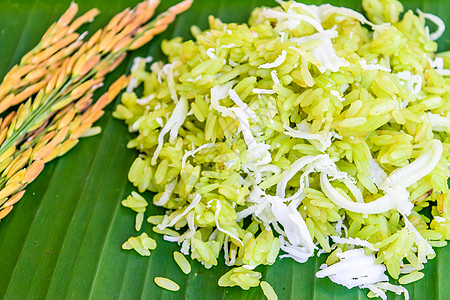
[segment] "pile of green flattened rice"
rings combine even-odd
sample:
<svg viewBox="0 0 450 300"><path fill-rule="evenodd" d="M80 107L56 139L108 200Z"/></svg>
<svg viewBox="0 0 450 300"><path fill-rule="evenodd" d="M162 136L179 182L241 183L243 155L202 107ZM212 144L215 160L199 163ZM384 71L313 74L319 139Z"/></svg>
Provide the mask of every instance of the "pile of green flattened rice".
<svg viewBox="0 0 450 300"><path fill-rule="evenodd" d="M153 204L166 208L165 215L148 217L156 232L164 235L165 240L178 243L182 253L200 262L207 268L216 265L219 253L223 252L225 264L233 268L219 279L220 286L239 286L245 289L259 285L261 274L253 269L260 264L271 265L280 257L288 257L302 263L315 254L327 253L328 257L316 274L348 287L368 288L370 295L386 299L386 291L409 294L402 285L422 278L424 263L436 256L433 247L444 247L450 237L450 195L446 180L449 175L450 85L448 56L436 54L436 40L444 31L444 23L434 15L408 11L399 19L404 7L396 0L362 0L368 19L352 10L327 4L319 6L283 1L278 8L255 8L247 24L226 24L210 16L208 30L191 29L196 40L183 41L179 37L161 44L169 63L153 62L147 72L145 59L137 60L132 70L132 80L114 115L125 122L136 137L127 145L140 151L129 172L129 179L141 193L147 190L154 192ZM135 193L123 203L137 212L136 229L140 229L147 204L145 199ZM146 236L126 243L126 248L146 253L154 243ZM141 96L132 91L140 85L144 86ZM435 23L436 31L431 32L426 23ZM390 284L388 274L400 284ZM271 286L264 283L265 292Z"/></svg>

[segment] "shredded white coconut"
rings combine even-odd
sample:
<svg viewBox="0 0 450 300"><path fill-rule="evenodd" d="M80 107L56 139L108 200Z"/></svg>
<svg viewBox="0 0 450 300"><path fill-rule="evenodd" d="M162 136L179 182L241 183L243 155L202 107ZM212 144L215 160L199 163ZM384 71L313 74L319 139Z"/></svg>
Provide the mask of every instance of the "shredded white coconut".
<svg viewBox="0 0 450 300"><path fill-rule="evenodd" d="M126 88L126 92L128 93L132 93L134 89L138 86L138 79L135 77L131 76L131 77L128 84Z"/></svg>
<svg viewBox="0 0 450 300"><path fill-rule="evenodd" d="M136 103L138 103L140 105L144 106L148 104L150 101L154 99L155 95L156 94L152 94L147 97L138 99L137 98Z"/></svg>
<svg viewBox="0 0 450 300"><path fill-rule="evenodd" d="M386 180L387 176L387 175L383 169L381 168L376 160L373 159L369 161L369 165L370 173L369 177L372 182L374 182L377 187L381 187L381 184Z"/></svg>
<svg viewBox="0 0 450 300"><path fill-rule="evenodd" d="M231 81L224 84L214 86L211 90L211 101L210 103L211 107L221 113L222 117L231 116L229 117L234 117L234 115L229 108L226 107L219 104L219 100L221 100L227 97L228 96L228 92L231 88L234 85L235 81Z"/></svg>
<svg viewBox="0 0 450 300"><path fill-rule="evenodd" d="M159 125L162 127L164 127L164 123L162 118L161 117L157 117L156 119L155 117L155 120L158 124Z"/></svg>
<svg viewBox="0 0 450 300"><path fill-rule="evenodd" d="M218 230L224 233L229 236L235 240L242 246L243 244L242 240L237 236L229 231L223 229L219 223L219 216L221 209L221 204L220 200L215 199L216 201L216 210L214 215L215 221L216 226Z"/></svg>
<svg viewBox="0 0 450 300"><path fill-rule="evenodd" d="M345 98L340 95L339 91L335 90L330 90L331 95L335 96L338 100L342 102L345 101Z"/></svg>
<svg viewBox="0 0 450 300"><path fill-rule="evenodd" d="M207 56L211 59L217 59L217 56L215 54L215 48L208 48L205 53L206 53Z"/></svg>
<svg viewBox="0 0 450 300"><path fill-rule="evenodd" d="M139 65L143 59L141 57L137 57L133 59L133 61L130 71L133 72L137 70L139 66Z"/></svg>
<svg viewBox="0 0 450 300"><path fill-rule="evenodd" d="M438 26L436 27L438 27L436 31L430 34L429 33L430 39L435 40L439 39L441 37L445 30L445 24L442 19L435 15L430 13L424 13L419 9L417 9L418 14L422 16L426 19L430 20L432 22Z"/></svg>
<svg viewBox="0 0 450 300"><path fill-rule="evenodd" d="M429 62L431 67L435 69L439 70L444 68L444 61L442 57L435 57L435 59L433 60L430 58L424 53L424 55L423 55Z"/></svg>
<svg viewBox="0 0 450 300"><path fill-rule="evenodd" d="M224 48L229 48L238 47L238 45L233 43L231 43L226 45L222 45L219 47Z"/></svg>
<svg viewBox="0 0 450 300"><path fill-rule="evenodd" d="M379 70L391 73L391 69L378 64L368 64L366 60L363 58L361 58L359 62L362 69L367 70Z"/></svg>
<svg viewBox="0 0 450 300"><path fill-rule="evenodd" d="M153 57L152 56L148 56L144 58L142 57L137 57L133 59L133 62L131 67L130 72L132 72L136 71L141 63L149 63L153 61Z"/></svg>
<svg viewBox="0 0 450 300"><path fill-rule="evenodd" d="M393 75L399 79L400 79L400 84L404 86L413 94L417 96L420 92L422 88L423 79L421 75L417 74L411 75L413 74L409 71L403 71Z"/></svg>
<svg viewBox="0 0 450 300"><path fill-rule="evenodd" d="M337 255L340 259L340 261L332 265L328 266L324 263L320 268L321 270L316 273L316 277L321 278L328 276L331 281L342 285L350 289L357 286L361 288L365 285L388 281L387 274L385 276L386 266L375 263L375 258L374 254L366 255L363 249L359 248L346 251L342 253L338 253Z"/></svg>
<svg viewBox="0 0 450 300"><path fill-rule="evenodd" d="M369 203L357 203L350 201L340 194L329 182L327 173L322 172L320 176L320 183L322 190L329 199L337 205L350 211L367 214L382 213L395 208L402 214L409 215L414 205L409 200L409 192L405 189L431 172L440 160L443 150L442 143L438 140L433 140L429 142L427 149L424 150L414 162L407 165L392 172L380 185L380 189L384 191L385 195Z"/></svg>
<svg viewBox="0 0 450 300"><path fill-rule="evenodd" d="M266 63L259 66L257 67L260 69L269 69L277 67L281 65L285 60L287 55L287 51L286 50L282 50L281 54L276 58L274 62L270 63Z"/></svg>
<svg viewBox="0 0 450 300"><path fill-rule="evenodd" d="M287 12L278 11L273 9L263 8L260 14L268 18L275 18L281 21L285 20L286 28L293 30L299 25L301 21L307 22L311 25L318 31L324 30L321 24L317 19L300 14Z"/></svg>
<svg viewBox="0 0 450 300"><path fill-rule="evenodd" d="M236 116L239 121L239 128L243 135L246 144L248 148L247 153L248 159L255 162L260 160L260 164L265 164L271 161L271 156L269 151L270 146L263 143L258 143L253 135L252 131L251 131L248 118L253 116L249 115L249 111L245 110L241 108L234 107L230 109ZM249 108L250 111L252 110Z"/></svg>
<svg viewBox="0 0 450 300"><path fill-rule="evenodd" d="M318 156L305 156L298 159L293 163L292 162L290 170L287 170L283 172L283 177L278 183L276 187L276 196L280 198L284 198L285 196L285 190L288 182L301 170L308 165L322 158L323 154ZM297 193L294 195L298 197ZM300 193L302 192L301 190Z"/></svg>
<svg viewBox="0 0 450 300"><path fill-rule="evenodd" d="M444 218L439 216L435 216L434 219L436 222L441 223L445 223L446 221L446 219Z"/></svg>
<svg viewBox="0 0 450 300"><path fill-rule="evenodd" d="M272 89L263 89L256 88L252 89L252 92L256 94L275 94L276 92Z"/></svg>
<svg viewBox="0 0 450 300"><path fill-rule="evenodd" d="M168 201L176 185L177 181L176 179L175 179L165 186L165 190L162 195L158 201L154 201L154 204L158 206L162 206L166 204Z"/></svg>
<svg viewBox="0 0 450 300"><path fill-rule="evenodd" d="M182 169L183 169L185 165L186 161L189 156L193 156L200 151L206 148L214 147L216 145L213 143L209 143L202 145L197 148L197 149L190 151L186 151L182 158L182 165L181 163Z"/></svg>
<svg viewBox="0 0 450 300"><path fill-rule="evenodd" d="M348 238L348 229L346 225L344 223L345 216L342 217L342 218L337 221L335 227L336 231L340 236L342 232L342 230L344 230L344 237Z"/></svg>
<svg viewBox="0 0 450 300"><path fill-rule="evenodd" d="M281 248L297 261L305 262L304 257L308 258L308 257L312 256L316 247L313 242L308 230L305 222L295 207L284 204L283 200L275 196L266 195L271 205L272 212L276 219L283 227L287 240L283 238L280 239L281 244ZM298 255L300 251L303 254Z"/></svg>
<svg viewBox="0 0 450 300"><path fill-rule="evenodd" d="M179 236L173 236L163 235L163 239L166 241L171 242L178 242L180 238Z"/></svg>
<svg viewBox="0 0 450 300"><path fill-rule="evenodd" d="M162 223L157 225L157 228L161 230L162 230L168 227L172 227L174 225L183 217L187 214L199 203L201 199L201 195L200 194L196 194L193 199L191 203L186 207L184 211L179 214L169 222L167 221L169 220L165 218Z"/></svg>
<svg viewBox="0 0 450 300"><path fill-rule="evenodd" d="M337 37L338 33L335 26L333 28L326 30L325 30L309 35L296 38L290 38L290 41L295 43L298 45L313 41L325 39L333 39Z"/></svg>
<svg viewBox="0 0 450 300"><path fill-rule="evenodd" d="M440 159L442 155L443 151L443 147L442 143L438 140L434 139L434 140L429 141L422 153L418 156L414 162L407 165L401 168L395 170L389 175L387 179L382 186L383 190L391 186L399 186L408 187L430 173L436 166Z"/></svg>
<svg viewBox="0 0 450 300"><path fill-rule="evenodd" d="M281 43L284 43L287 35L286 34L286 33L281 31L280 33L279 31L280 39Z"/></svg>
<svg viewBox="0 0 450 300"><path fill-rule="evenodd" d="M414 226L405 215L403 215L403 219L405 224L405 226L408 230L409 231L415 234L416 238L415 242L417 246L421 246L425 248L425 252L421 251L418 251L418 259L419 263L423 263L427 262L427 258L432 258L435 256L435 252L432 247L422 236Z"/></svg>
<svg viewBox="0 0 450 300"><path fill-rule="evenodd" d="M336 236L330 236L334 243L341 244L351 245L355 245L365 247L373 251L377 251L378 249L371 243L365 240L361 240L360 238L350 238L352 237L347 238L343 238Z"/></svg>
<svg viewBox="0 0 450 300"><path fill-rule="evenodd" d="M281 85L280 81L277 75L277 71L276 70L272 70L271 72L271 76L274 83L274 85Z"/></svg>
<svg viewBox="0 0 450 300"><path fill-rule="evenodd" d="M364 285L363 288L369 288L375 295L376 296L382 298L382 300L387 300L387 297L385 293L386 291L390 291L394 292L398 295L402 294L403 292L405 300L409 300L409 293L407 289L401 286L394 285L389 283L390 282L379 282L379 283Z"/></svg>
<svg viewBox="0 0 450 300"><path fill-rule="evenodd" d="M339 71L339 67L346 67L351 64L343 58L337 56L336 51L333 46L331 39L337 36L337 32L334 26L331 30L322 30L309 36L298 38L291 38L290 40L300 45L303 43L308 42L312 40L317 40L321 41L321 44L312 50L312 54L316 60L318 60L320 64L316 64L320 72L323 73L328 70L335 72Z"/></svg>
<svg viewBox="0 0 450 300"><path fill-rule="evenodd" d="M319 5L320 13L320 17L322 21L328 19L331 15L335 14L335 13L353 18L357 20L362 24L367 24L372 27L372 29L376 30L376 25L371 22L365 18L362 14L354 10L347 8L343 7L339 7L328 4L324 4L320 6Z"/></svg>
<svg viewBox="0 0 450 300"><path fill-rule="evenodd" d="M313 134L311 131L311 125L305 120L298 124L297 125L297 130L293 129L286 125L282 126L287 130L283 133L296 138L299 138L309 140L317 140L321 144L322 148L317 150L324 152L330 147L332 142L331 140L333 137L338 138L343 138L334 132L320 132Z"/></svg>
<svg viewBox="0 0 450 300"><path fill-rule="evenodd" d="M178 102L177 92L176 91L175 86L175 82L173 74L174 65L172 64L167 64L162 68L162 72L164 72L167 76L167 82L172 100L176 103Z"/></svg>
<svg viewBox="0 0 450 300"><path fill-rule="evenodd" d="M158 144L157 148L154 153L151 162L154 166L158 157L163 145L163 140L166 133L170 132L170 137L169 142L173 142L178 134L178 130L182 125L187 115L188 109L188 102L185 97L181 97L174 109L170 117L165 125L162 129L158 137Z"/></svg>
<svg viewBox="0 0 450 300"><path fill-rule="evenodd" d="M431 67L435 69L441 76L450 76L450 70L448 69L444 69L444 61L442 57L435 57L435 59L433 60L426 55L425 53L424 56L429 62Z"/></svg>
<svg viewBox="0 0 450 300"><path fill-rule="evenodd" d="M450 117L446 117L431 113L430 111L428 114L428 116L433 131L438 131L449 132L450 130Z"/></svg>
<svg viewBox="0 0 450 300"><path fill-rule="evenodd" d="M256 113L245 103L241 100L239 96L234 89L230 89L228 92L228 94L231 100L233 100L238 106L241 109L247 114L249 118L254 119L256 118Z"/></svg>

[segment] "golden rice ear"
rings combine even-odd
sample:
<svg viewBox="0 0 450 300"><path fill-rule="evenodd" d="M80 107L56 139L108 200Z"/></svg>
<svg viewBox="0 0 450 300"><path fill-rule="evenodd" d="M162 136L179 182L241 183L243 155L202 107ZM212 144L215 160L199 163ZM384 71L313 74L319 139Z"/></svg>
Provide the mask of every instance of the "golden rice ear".
<svg viewBox="0 0 450 300"><path fill-rule="evenodd" d="M177 15L187 10L192 4L193 0L185 0L171 7L165 12L156 17L153 25L151 21L151 23L145 27L141 28L136 33L141 35L129 46L129 50L134 50L139 48L150 41L154 36L166 30L169 24L172 23Z"/></svg>
<svg viewBox="0 0 450 300"><path fill-rule="evenodd" d="M190 8L193 2L193 0L185 0L175 5L170 8L169 9L170 12L177 14L179 14L185 11Z"/></svg>
<svg viewBox="0 0 450 300"><path fill-rule="evenodd" d="M110 99L114 99L119 93L122 90L126 87L129 81L129 77L125 76L127 75L123 75L117 79L110 87L107 92L108 96Z"/></svg>
<svg viewBox="0 0 450 300"><path fill-rule="evenodd" d="M67 127L62 127L55 136L52 140L53 143L59 144L64 141L67 136L69 132L69 128L66 126Z"/></svg>
<svg viewBox="0 0 450 300"><path fill-rule="evenodd" d="M10 94L4 98L0 103L0 113L2 113L12 106L13 105L14 97L15 97L14 94Z"/></svg>
<svg viewBox="0 0 450 300"><path fill-rule="evenodd" d="M86 81L73 89L70 94L71 100L76 100L80 98L88 91L101 82L102 78L98 79L93 79Z"/></svg>
<svg viewBox="0 0 450 300"><path fill-rule="evenodd" d="M52 45L48 48L41 52L33 56L30 60L32 64L38 64L48 59L49 58L58 51L63 48L74 42L78 39L79 35L78 33L71 33L60 40L56 43Z"/></svg>
<svg viewBox="0 0 450 300"><path fill-rule="evenodd" d="M11 206L15 204L22 198L25 193L25 190L23 190L10 197L8 201L3 204L3 207L6 207Z"/></svg>
<svg viewBox="0 0 450 300"><path fill-rule="evenodd" d="M99 69L98 73L94 76L97 78L98 77L103 77L114 70L122 63L126 56L126 53L124 52L111 63L111 65L108 65L102 69Z"/></svg>
<svg viewBox="0 0 450 300"><path fill-rule="evenodd" d="M113 17L107 25L104 30L105 32L108 31L112 30L120 21L121 23L122 18L129 13L130 9L128 8L127 8L120 13Z"/></svg>
<svg viewBox="0 0 450 300"><path fill-rule="evenodd" d="M133 11L130 11L130 12L123 16L123 17L118 24L117 23L115 27L113 27L113 30L110 30L116 33L118 33L128 24L133 21Z"/></svg>
<svg viewBox="0 0 450 300"><path fill-rule="evenodd" d="M48 72L49 71L45 68L37 68L26 75L24 79L25 83L32 83L40 79L45 76Z"/></svg>
<svg viewBox="0 0 450 300"><path fill-rule="evenodd" d="M95 8L90 10L80 17L75 20L74 21L69 27L69 32L74 32L80 27L84 24L87 23L93 22L94 18L101 12L97 9Z"/></svg>
<svg viewBox="0 0 450 300"><path fill-rule="evenodd" d="M35 153L32 158L34 160L43 160L55 150L56 146L54 143L50 143L44 146Z"/></svg>
<svg viewBox="0 0 450 300"><path fill-rule="evenodd" d="M11 211L13 207L12 205L10 206L9 206L0 210L0 220L1 220L8 215Z"/></svg>
<svg viewBox="0 0 450 300"><path fill-rule="evenodd" d="M109 104L112 100L109 96L107 92L100 97L92 107L92 112L99 111L101 110Z"/></svg>
<svg viewBox="0 0 450 300"><path fill-rule="evenodd" d="M131 37L126 37L120 41L115 45L112 48L112 53L117 53L123 51L127 49L129 49L129 45L133 42L133 38Z"/></svg>
<svg viewBox="0 0 450 300"><path fill-rule="evenodd" d="M13 111L10 113L4 118L2 123L1 124L0 129L2 130L6 128L7 128L13 119L15 117L16 113L17 112Z"/></svg>
<svg viewBox="0 0 450 300"><path fill-rule="evenodd" d="M22 185L21 183L10 183L12 184L7 184L0 192L0 199L6 197L7 197L13 194L18 191L19 187L20 189Z"/></svg>
<svg viewBox="0 0 450 300"><path fill-rule="evenodd" d="M160 3L160 1L158 0L149 0L146 9L142 14L143 17L146 17L141 21L144 23L149 20L153 15L156 8Z"/></svg>
<svg viewBox="0 0 450 300"><path fill-rule="evenodd" d="M13 99L11 103L13 105L11 106L16 105L22 102L38 92L47 84L48 80L49 79L45 79L40 82L34 84L28 87L22 92L16 95Z"/></svg>
<svg viewBox="0 0 450 300"><path fill-rule="evenodd" d="M110 103L129 82L129 77L121 76L96 103L92 106L92 93L103 84L104 76L113 70L123 61L136 33L151 16L160 1L144 1L131 10L127 9L113 18L105 29L97 31L87 42L82 41L85 34L81 35L75 32L82 25L92 20L100 12L95 8L74 20L79 8L74 2L57 22L51 25L37 46L25 55L20 65L13 67L0 86L0 113L29 99L17 109L0 121L0 143L14 146L0 148L0 170L9 181L0 190L1 201L7 205L0 206L0 219L6 216L21 197L27 184L35 179L43 169L46 162L64 154L77 144L79 137L99 133L98 128L92 129L92 124L104 114L103 108ZM167 23L173 21L178 9L171 8L164 20L160 18L160 26L152 30L154 35L167 28ZM22 130L26 136L16 134L15 130ZM31 116L34 124L28 123ZM20 150L16 150L16 142Z"/></svg>
<svg viewBox="0 0 450 300"><path fill-rule="evenodd" d="M112 41L113 41L115 37L115 33L114 31L110 31L105 34L104 35L100 40L100 42L98 46L99 52L107 52L112 46Z"/></svg>
<svg viewBox="0 0 450 300"><path fill-rule="evenodd" d="M45 165L45 164L42 160L38 159L37 158L27 169L27 171L25 176L23 180L24 182L29 183L33 181L40 173L43 169Z"/></svg>
<svg viewBox="0 0 450 300"><path fill-rule="evenodd" d="M14 82L10 80L6 82L3 82L0 86L0 102L1 102L4 96L10 91L14 84Z"/></svg>
<svg viewBox="0 0 450 300"><path fill-rule="evenodd" d="M153 39L154 35L154 33L150 30L148 30L140 37L133 42L129 47L130 50L134 50L139 48Z"/></svg>
<svg viewBox="0 0 450 300"><path fill-rule="evenodd" d="M81 137L92 125L92 123L85 123L81 125L72 132L70 136L70 139L77 139Z"/></svg>
<svg viewBox="0 0 450 300"><path fill-rule="evenodd" d="M67 10L60 18L57 22L58 24L59 25L63 27L67 26L73 19L77 13L78 11L78 5L74 2L72 2Z"/></svg>
<svg viewBox="0 0 450 300"><path fill-rule="evenodd" d="M72 139L70 138L61 144L61 148L59 153L58 156L61 156L65 154L70 150L77 144L79 140L77 139Z"/></svg>
<svg viewBox="0 0 450 300"><path fill-rule="evenodd" d="M19 67L17 66L13 67L7 74L4 79L3 83L12 80L18 80L36 67L37 66L31 65L24 65Z"/></svg>
<svg viewBox="0 0 450 300"><path fill-rule="evenodd" d="M71 71L73 77L75 77L81 74L81 69L83 68L86 63L86 61L87 53L83 53L76 61Z"/></svg>
<svg viewBox="0 0 450 300"><path fill-rule="evenodd" d="M92 103L92 99L93 93L88 93L80 99L75 103L75 109L72 110L74 114L75 113L81 113L83 112L90 107ZM69 122L68 122L64 125L68 125Z"/></svg>
<svg viewBox="0 0 450 300"><path fill-rule="evenodd" d="M48 48L52 45L56 43L69 34L69 29L68 27L64 27L62 28L61 28L46 39L42 41L41 45L40 46L40 50Z"/></svg>
<svg viewBox="0 0 450 300"><path fill-rule="evenodd" d="M92 125L94 123L98 120L104 115L104 111L100 110L98 111L91 111L89 115L82 121L83 124L88 123Z"/></svg>

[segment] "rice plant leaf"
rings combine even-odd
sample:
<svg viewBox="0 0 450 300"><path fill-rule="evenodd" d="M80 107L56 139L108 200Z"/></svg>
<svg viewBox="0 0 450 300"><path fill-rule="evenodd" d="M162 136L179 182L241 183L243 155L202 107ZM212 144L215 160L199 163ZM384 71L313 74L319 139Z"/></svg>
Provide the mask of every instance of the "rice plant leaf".
<svg viewBox="0 0 450 300"><path fill-rule="evenodd" d="M24 198L18 203L10 216L0 223L0 299L261 299L265 299L261 289L255 288L245 291L235 288L221 288L216 285L219 277L229 269L222 264L209 270L196 262L191 262L192 272L186 276L172 259L172 252L178 249L176 244L167 242L152 232L150 224L145 224L140 232L146 232L157 241L158 246L149 257L141 257L135 252L122 250L120 245L131 236L139 235L134 231L134 212L121 206L120 202L134 189L127 179L127 172L136 153L125 148L130 135L122 122L111 118L114 103L98 124L103 128L100 135L82 140L77 147L61 158L47 165L45 171L30 185ZM22 1L2 0L0 4L0 76L4 75L39 39L46 29L68 6L71 0L32 0ZM325 257L313 257L303 265L288 259L278 260L273 266L257 268L264 273L262 279L271 283L280 299L367 299L366 292L355 289L349 290L326 279L315 279L315 273ZM193 7L146 47L132 53L119 69L107 77L106 86L129 69L133 56L152 56L156 59L162 59L160 44L162 40L177 36L190 39L189 27L193 24L206 29L208 15L215 15L227 22L245 22L253 8L260 5L274 6L276 1L238 0L195 0ZM450 287L446 280L449 276L450 246L437 250L437 257L425 266L425 279L407 286L412 299L450 299ZM83 29L91 32L104 24L116 13L126 7L135 5L138 0L78 0L81 12L97 6L102 13L95 22ZM405 6L441 15L447 23L450 12L450 2L442 0L404 0ZM182 287L179 292L170 292L157 287L153 280L155 276L168 277ZM361 9L360 0L330 0L332 4ZM450 50L450 31L439 40L441 50ZM157 11L162 11L177 1L163 0ZM159 208L151 206L146 214L162 213ZM389 299L403 298L390 294ZM317 4L326 1L306 1ZM152 194L144 194L149 200Z"/></svg>

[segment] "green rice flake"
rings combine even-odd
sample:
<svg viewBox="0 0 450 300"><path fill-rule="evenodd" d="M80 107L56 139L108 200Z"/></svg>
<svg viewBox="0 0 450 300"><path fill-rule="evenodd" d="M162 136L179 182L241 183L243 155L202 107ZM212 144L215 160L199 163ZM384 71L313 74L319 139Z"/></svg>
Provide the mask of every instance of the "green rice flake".
<svg viewBox="0 0 450 300"><path fill-rule="evenodd" d="M174 259L177 264L183 272L183 273L188 274L190 273L191 269L191 265L183 254L177 251L174 251L173 253Z"/></svg>
<svg viewBox="0 0 450 300"><path fill-rule="evenodd" d="M139 154L131 166L128 178L141 194L147 191L154 193L153 204L161 208L160 215L148 217L154 232L163 235L165 240L178 243L181 252L174 252L174 259L185 274L191 268L184 255L199 261L207 268L217 265L221 257L232 269L220 278L219 286L239 286L244 289L260 285L268 299L277 299L273 291L254 268L275 263L280 254L303 263L318 251L330 254L318 273L348 287L366 286L380 295L393 287L387 285L389 276L404 284L421 279L423 264L435 256L433 248L445 246L450 238L450 194L448 186L450 151L450 77L448 54L437 54L436 39L442 34L443 24L437 17L422 12L406 11L398 0L362 0L368 19L358 12L329 5L312 6L289 1L275 8L255 8L246 24L225 23L214 17L209 17L209 28L203 31L197 27L192 28L193 40L174 39L161 43L167 62L140 63L130 76L140 85L134 92L132 84L113 114L124 121L134 136L127 146L138 150ZM121 203L137 213L135 229L140 231L148 202L139 194L135 191ZM148 256L156 244L152 239L142 235L130 239L122 246ZM352 275L346 265L358 265L363 262L368 267ZM428 21L436 22L438 30L431 33L427 26Z"/></svg>
<svg viewBox="0 0 450 300"><path fill-rule="evenodd" d="M242 289L247 290L251 287L255 287L260 284L259 279L261 278L261 274L255 271L249 270L243 267L237 267L224 274L222 277L220 277L218 282L219 286L226 287L240 286Z"/></svg>
<svg viewBox="0 0 450 300"><path fill-rule="evenodd" d="M267 299L268 300L277 300L278 298L278 297L273 288L269 283L265 281L261 281L260 284L262 290Z"/></svg>
<svg viewBox="0 0 450 300"><path fill-rule="evenodd" d="M144 217L144 213L140 212L138 214L137 212L136 219L136 223L135 227L136 231L140 231L141 229L141 228L143 221Z"/></svg>
<svg viewBox="0 0 450 300"><path fill-rule="evenodd" d="M132 192L130 196L129 196L124 200L122 201L122 205L126 207L130 208L139 213L140 212L145 212L145 209L148 204L146 200L136 192Z"/></svg>
<svg viewBox="0 0 450 300"><path fill-rule="evenodd" d="M123 249L128 250L134 249L136 251L141 255L144 256L150 256L150 253L151 254L149 250L154 250L156 247L156 241L148 236L146 233L142 233L140 236L136 237L130 237L122 246Z"/></svg>
<svg viewBox="0 0 450 300"><path fill-rule="evenodd" d="M406 284L411 283L415 281L419 280L424 277L424 273L418 271L414 271L410 273L399 278L399 283L402 284Z"/></svg>
<svg viewBox="0 0 450 300"><path fill-rule="evenodd" d="M161 224L164 219L164 216L153 215L155 216L151 216L147 218L147 222L155 225Z"/></svg>
<svg viewBox="0 0 450 300"><path fill-rule="evenodd" d="M163 288L170 291L177 291L181 288L180 287L178 284L171 280L167 278L163 277L155 277L154 280L155 284L162 288Z"/></svg>

